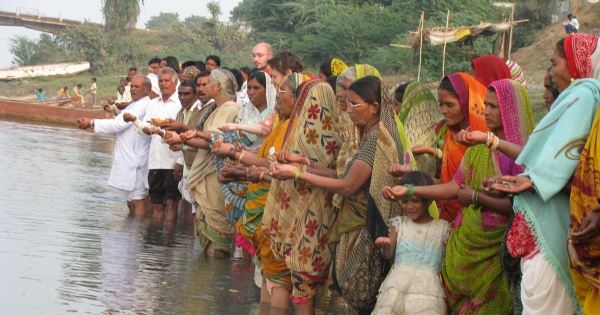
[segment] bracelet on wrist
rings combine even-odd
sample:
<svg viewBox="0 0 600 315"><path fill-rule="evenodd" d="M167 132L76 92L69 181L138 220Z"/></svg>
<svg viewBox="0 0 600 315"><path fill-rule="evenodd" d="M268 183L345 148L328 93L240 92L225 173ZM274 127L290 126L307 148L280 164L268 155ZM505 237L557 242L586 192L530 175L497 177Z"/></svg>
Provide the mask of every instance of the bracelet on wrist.
<svg viewBox="0 0 600 315"><path fill-rule="evenodd" d="M300 175L303 171L302 167L298 167L295 173L294 178L294 180L297 184L299 181L299 177Z"/></svg>
<svg viewBox="0 0 600 315"><path fill-rule="evenodd" d="M407 200L412 199L414 195L414 186L411 184L407 184L403 185L408 189L408 192L406 197L404 198Z"/></svg>

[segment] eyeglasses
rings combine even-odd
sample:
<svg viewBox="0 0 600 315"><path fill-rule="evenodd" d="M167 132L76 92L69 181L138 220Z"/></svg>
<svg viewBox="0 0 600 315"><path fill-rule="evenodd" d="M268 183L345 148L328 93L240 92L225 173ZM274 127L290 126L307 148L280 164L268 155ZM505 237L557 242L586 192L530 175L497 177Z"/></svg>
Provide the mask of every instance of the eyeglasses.
<svg viewBox="0 0 600 315"><path fill-rule="evenodd" d="M276 95L278 97L280 97L280 94L288 94L292 92L281 90L283 89L279 89Z"/></svg>
<svg viewBox="0 0 600 315"><path fill-rule="evenodd" d="M253 59L257 57L260 58L264 57L265 56L267 55L265 54L251 54L251 56Z"/></svg>
<svg viewBox="0 0 600 315"><path fill-rule="evenodd" d="M346 102L347 106L354 107L352 108L358 107L366 103L362 103L356 104L352 103L351 101L347 99Z"/></svg>

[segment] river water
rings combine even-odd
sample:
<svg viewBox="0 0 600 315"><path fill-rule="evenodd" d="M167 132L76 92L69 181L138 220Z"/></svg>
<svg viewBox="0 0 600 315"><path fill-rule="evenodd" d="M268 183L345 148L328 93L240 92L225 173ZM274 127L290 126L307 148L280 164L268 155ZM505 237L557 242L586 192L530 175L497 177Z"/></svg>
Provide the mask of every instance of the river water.
<svg viewBox="0 0 600 315"><path fill-rule="evenodd" d="M162 223L152 223L150 219L128 218L124 195L106 186L114 149L114 137L103 137L73 128L0 120L0 314L219 314L268 314L268 310L260 307L260 293L253 280L254 267L251 263L226 259L206 259L192 231L180 223L175 226L166 226ZM317 314L339 314L345 312L344 302L338 297L332 297L323 289L317 297Z"/></svg>

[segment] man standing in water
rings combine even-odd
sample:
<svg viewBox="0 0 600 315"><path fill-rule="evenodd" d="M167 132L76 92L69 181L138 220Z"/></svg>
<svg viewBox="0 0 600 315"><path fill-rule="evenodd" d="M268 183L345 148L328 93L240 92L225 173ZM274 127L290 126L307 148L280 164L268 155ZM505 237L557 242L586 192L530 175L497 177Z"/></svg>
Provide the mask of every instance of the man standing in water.
<svg viewBox="0 0 600 315"><path fill-rule="evenodd" d="M166 131L157 128L131 114L124 114L124 120L135 124L137 132L142 135L146 134L152 137L149 156L149 172L148 176L149 192L153 208L153 218L159 220L165 219L165 199L166 201L166 221L176 221L178 213L178 201L182 198L178 188L178 183L183 175L184 158L181 151L175 152L170 149L168 144L164 143L162 137ZM162 96L152 100L146 110L144 120L158 120L163 121L169 118L175 119L181 107L176 88L178 81L178 74L171 68L167 67L160 70L158 76L158 81Z"/></svg>
<svg viewBox="0 0 600 315"><path fill-rule="evenodd" d="M273 54L272 47L268 43L262 42L254 46L253 51L251 56L252 56L256 68L267 73L267 74L271 75L271 70L267 62L268 60L273 58Z"/></svg>
<svg viewBox="0 0 600 315"><path fill-rule="evenodd" d="M151 89L151 83L149 79L143 76L135 76L132 81L131 90L133 101L123 112L113 119L92 119L84 117L77 120L78 127L82 129L94 127L94 133L103 135L116 134L115 153L112 167L107 186L124 191L131 216L145 217L145 199L148 194L146 180L148 172L148 156L150 145L150 138L138 135L133 125L124 121L123 115L128 114L143 118L147 106L150 102L149 94Z"/></svg>

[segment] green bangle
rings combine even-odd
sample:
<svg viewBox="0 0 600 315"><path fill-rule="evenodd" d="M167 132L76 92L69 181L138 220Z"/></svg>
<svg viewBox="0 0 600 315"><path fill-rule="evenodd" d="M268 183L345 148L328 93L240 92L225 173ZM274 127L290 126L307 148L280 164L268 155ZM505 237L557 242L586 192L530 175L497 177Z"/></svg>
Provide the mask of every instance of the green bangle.
<svg viewBox="0 0 600 315"><path fill-rule="evenodd" d="M404 186L408 189L408 193L405 199L407 200L412 198L414 195L414 186L411 184L405 184Z"/></svg>

